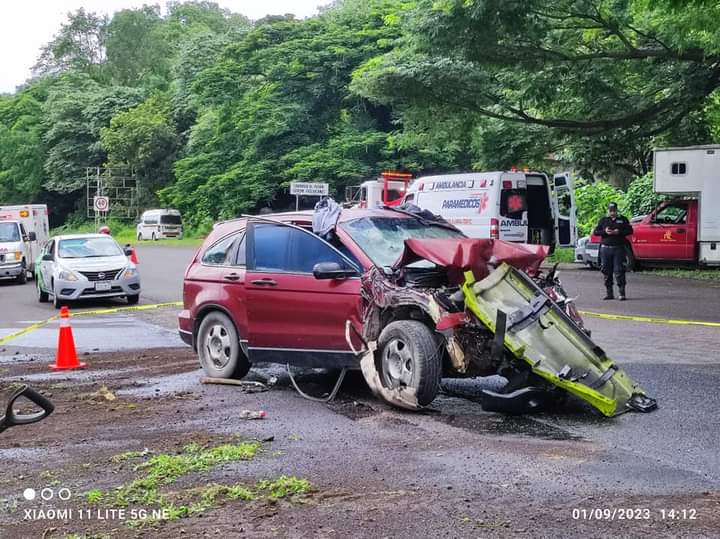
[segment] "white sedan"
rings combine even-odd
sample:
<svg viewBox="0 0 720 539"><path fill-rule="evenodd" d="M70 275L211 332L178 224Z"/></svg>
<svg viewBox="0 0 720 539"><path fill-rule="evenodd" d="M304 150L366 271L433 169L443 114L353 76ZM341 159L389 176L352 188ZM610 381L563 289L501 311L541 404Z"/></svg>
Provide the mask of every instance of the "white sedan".
<svg viewBox="0 0 720 539"><path fill-rule="evenodd" d="M38 270L36 280L37 294L39 302L47 302L51 295L56 309L68 301L97 298L125 297L130 305L138 303L140 295L140 279L137 267L128 258L129 252L124 251L111 236L100 234L59 235L50 239L45 245L36 266Z"/></svg>

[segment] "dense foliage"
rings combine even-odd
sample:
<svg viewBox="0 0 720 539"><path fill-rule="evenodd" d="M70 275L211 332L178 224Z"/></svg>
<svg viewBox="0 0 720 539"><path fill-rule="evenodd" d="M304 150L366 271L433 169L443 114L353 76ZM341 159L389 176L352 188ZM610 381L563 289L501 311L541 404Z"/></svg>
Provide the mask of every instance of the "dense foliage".
<svg viewBox="0 0 720 539"><path fill-rule="evenodd" d="M254 22L207 2L170 3L164 12L157 5L119 11L110 18L81 10L70 14L58 34L42 49L33 78L11 95L0 95L0 203L47 202L52 206L54 225L84 211L85 167L109 166L134 171L141 184L141 205L163 204L180 208L192 226L268 207L281 210L292 204L286 188L292 180L329 182L336 195L385 168L405 169L414 173L508 168L514 164L546 170L569 168L586 180L578 190L580 220L583 231L609 198L616 198L627 215L646 213L654 201L648 178L653 146L709 143L720 140L720 31L706 23L720 16L718 3L669 0L340 0L313 18L270 17ZM623 196L615 187L595 181L604 179L628 192Z"/></svg>

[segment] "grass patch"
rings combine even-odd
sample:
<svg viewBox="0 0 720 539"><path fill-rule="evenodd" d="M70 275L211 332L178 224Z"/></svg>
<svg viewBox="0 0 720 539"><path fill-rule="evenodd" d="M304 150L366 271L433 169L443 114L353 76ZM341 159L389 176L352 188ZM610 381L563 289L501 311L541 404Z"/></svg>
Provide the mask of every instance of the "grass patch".
<svg viewBox="0 0 720 539"><path fill-rule="evenodd" d="M552 255L548 256L545 260L545 262L553 264L556 263L573 263L575 254L574 248L570 247L559 247L561 248L556 248Z"/></svg>
<svg viewBox="0 0 720 539"><path fill-rule="evenodd" d="M688 268L684 269L676 268L669 268L665 269L650 269L645 272L649 275L697 280L706 281L720 281L720 269L692 269Z"/></svg>
<svg viewBox="0 0 720 539"><path fill-rule="evenodd" d="M305 495L313 489L309 481L292 476L282 476L273 480L263 480L254 485L233 484L229 485L213 483L205 486L160 493L161 489L175 482L180 478L194 472L202 471L224 463L253 459L261 448L261 442L245 442L236 444L225 444L209 448L194 444L187 445L178 454L156 454L133 469L140 476L112 492L104 493L96 489L85 494L90 503L104 502L113 507L153 507L162 511L163 519L155 518L127 522L133 528L149 525L158 525L163 522L191 516L227 502L237 500L248 501L263 499L274 501L279 499ZM132 451L113 456L111 461L117 463L148 455L149 451Z"/></svg>
<svg viewBox="0 0 720 539"><path fill-rule="evenodd" d="M271 498L276 499L284 498L293 495L307 494L311 489L311 484L306 480L295 477L282 476L277 479L272 481L266 480L260 481L257 486L258 490L267 492Z"/></svg>
<svg viewBox="0 0 720 539"><path fill-rule="evenodd" d="M137 241L136 226L116 221L107 223L112 232L112 236L122 245L127 244L135 244L171 247L192 246L199 246L207 234L190 230L186 230L182 239L164 239L153 242L152 240ZM97 232L97 228L93 222L80 224L64 225L51 230L51 235L93 233Z"/></svg>
<svg viewBox="0 0 720 539"><path fill-rule="evenodd" d="M181 453L176 455L162 454L155 455L148 461L137 466L135 471L144 471L145 475L118 489L114 500L118 506L125 507L131 504L155 505L161 502L157 487L172 483L180 477L192 472L204 470L223 463L241 460L249 460L253 458L262 445L258 442L245 442L238 444L225 444L209 449L205 449L195 444L187 445Z"/></svg>
<svg viewBox="0 0 720 539"><path fill-rule="evenodd" d="M100 502L104 496L102 491L99 489L92 489L85 494L86 500L90 503L94 504Z"/></svg>

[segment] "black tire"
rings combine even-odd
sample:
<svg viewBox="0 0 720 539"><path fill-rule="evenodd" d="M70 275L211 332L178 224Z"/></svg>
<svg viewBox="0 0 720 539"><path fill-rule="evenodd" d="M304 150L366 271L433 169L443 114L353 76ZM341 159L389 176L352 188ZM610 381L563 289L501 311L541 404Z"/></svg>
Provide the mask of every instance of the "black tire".
<svg viewBox="0 0 720 539"><path fill-rule="evenodd" d="M201 322L197 336L197 353L202 367L207 377L241 379L249 372L251 364L241 349L237 331L233 322L227 315L218 311L213 311L206 315Z"/></svg>
<svg viewBox="0 0 720 539"><path fill-rule="evenodd" d="M430 404L435 398L439 392L442 363L439 344L430 329L424 324L418 321L408 320L402 320L389 323L382 332L378 341L379 349L378 365L382 383L388 388L396 388L402 386L415 388L418 403L423 406Z"/></svg>
<svg viewBox="0 0 720 539"><path fill-rule="evenodd" d="M53 304L54 308L59 309L64 305L64 302L59 299L57 295L53 283L52 288L53 286Z"/></svg>
<svg viewBox="0 0 720 539"><path fill-rule="evenodd" d="M23 260L21 271L16 278L16 282L19 284L25 284L27 281L27 269L24 261Z"/></svg>
<svg viewBox="0 0 720 539"><path fill-rule="evenodd" d="M157 241L157 238L155 232L152 232L151 237L152 241Z"/></svg>
<svg viewBox="0 0 720 539"><path fill-rule="evenodd" d="M41 289L40 282L39 283L40 280L36 278L36 283L37 297L39 302L42 303L47 303L49 299L49 294Z"/></svg>
<svg viewBox="0 0 720 539"><path fill-rule="evenodd" d="M626 270L631 272L639 270L639 265L635 257L631 247L626 247L625 252L626 250L626 258L625 262L626 266Z"/></svg>
<svg viewBox="0 0 720 539"><path fill-rule="evenodd" d="M143 239L142 233L140 231L137 235L137 239L138 241L142 241Z"/></svg>
<svg viewBox="0 0 720 539"><path fill-rule="evenodd" d="M126 296L127 303L130 305L134 305L138 303L140 298L140 297L139 293L135 295L130 295Z"/></svg>

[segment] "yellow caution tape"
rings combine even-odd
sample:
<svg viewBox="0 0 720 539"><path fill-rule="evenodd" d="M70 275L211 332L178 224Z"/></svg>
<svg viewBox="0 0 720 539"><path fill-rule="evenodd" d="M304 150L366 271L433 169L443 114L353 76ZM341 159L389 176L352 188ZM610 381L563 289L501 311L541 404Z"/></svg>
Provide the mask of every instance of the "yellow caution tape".
<svg viewBox="0 0 720 539"><path fill-rule="evenodd" d="M97 315L112 314L130 311L141 311L157 309L161 308L182 306L184 302L179 301L173 302L132 306L112 308L100 309L85 311L78 311L74 313L71 312L71 317L82 316ZM32 324L21 330L6 336L0 338L0 345L4 345L8 342L25 335L48 324L53 321L58 319L60 315L55 315L45 320Z"/></svg>
<svg viewBox="0 0 720 539"><path fill-rule="evenodd" d="M12 340L22 336L31 332L44 326L50 322L59 318L56 314L55 316L51 317L46 320L33 324L19 331L3 337L0 337L0 346Z"/></svg>
<svg viewBox="0 0 720 539"><path fill-rule="evenodd" d="M720 322L699 321L674 319L663 318L631 315L625 315L605 313L599 313L587 311L580 311L580 315L612 320L633 321L651 323L675 325L688 325L710 327L720 327Z"/></svg>
<svg viewBox="0 0 720 539"><path fill-rule="evenodd" d="M182 301L175 301L177 302L172 302L121 307L84 311L79 311L70 314L73 316L102 315L105 314L113 314L121 312L150 310L168 307L175 307L184 305Z"/></svg>

